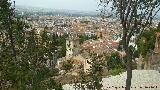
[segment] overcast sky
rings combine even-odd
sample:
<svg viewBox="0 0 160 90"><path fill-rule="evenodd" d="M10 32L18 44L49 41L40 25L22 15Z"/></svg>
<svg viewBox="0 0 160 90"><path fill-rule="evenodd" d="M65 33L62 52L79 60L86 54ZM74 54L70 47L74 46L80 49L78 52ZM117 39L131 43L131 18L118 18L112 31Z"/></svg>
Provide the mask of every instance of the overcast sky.
<svg viewBox="0 0 160 90"><path fill-rule="evenodd" d="M97 10L98 2L97 4L98 0L14 0L16 1L16 5L28 6L41 7L46 8L61 9L75 10L86 11L95 11Z"/></svg>

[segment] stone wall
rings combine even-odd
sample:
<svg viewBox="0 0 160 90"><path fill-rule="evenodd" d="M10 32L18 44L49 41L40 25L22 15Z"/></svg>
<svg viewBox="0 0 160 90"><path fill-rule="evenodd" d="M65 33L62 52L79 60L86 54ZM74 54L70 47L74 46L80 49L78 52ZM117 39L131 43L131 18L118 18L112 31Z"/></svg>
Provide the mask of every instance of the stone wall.
<svg viewBox="0 0 160 90"><path fill-rule="evenodd" d="M155 70L159 69L157 68L160 67L160 54L158 53L154 53L152 57L152 63L150 64L152 64L151 68Z"/></svg>

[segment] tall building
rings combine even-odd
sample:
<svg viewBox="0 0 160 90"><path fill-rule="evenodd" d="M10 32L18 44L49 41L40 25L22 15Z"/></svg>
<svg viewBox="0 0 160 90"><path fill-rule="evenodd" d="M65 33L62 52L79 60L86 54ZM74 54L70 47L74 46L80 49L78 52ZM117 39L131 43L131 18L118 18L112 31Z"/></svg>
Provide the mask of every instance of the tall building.
<svg viewBox="0 0 160 90"><path fill-rule="evenodd" d="M79 54L80 50L80 44L79 39L76 34L70 34L68 38L66 40L66 56L75 56Z"/></svg>

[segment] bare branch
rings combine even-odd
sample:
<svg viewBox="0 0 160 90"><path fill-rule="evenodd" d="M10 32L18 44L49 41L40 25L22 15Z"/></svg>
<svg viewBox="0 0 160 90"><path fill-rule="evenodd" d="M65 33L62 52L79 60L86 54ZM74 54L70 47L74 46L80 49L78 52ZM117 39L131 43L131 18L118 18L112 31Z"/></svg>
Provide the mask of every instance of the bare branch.
<svg viewBox="0 0 160 90"><path fill-rule="evenodd" d="M126 13L125 20L126 22L131 11L131 6L132 0L129 0L128 8Z"/></svg>

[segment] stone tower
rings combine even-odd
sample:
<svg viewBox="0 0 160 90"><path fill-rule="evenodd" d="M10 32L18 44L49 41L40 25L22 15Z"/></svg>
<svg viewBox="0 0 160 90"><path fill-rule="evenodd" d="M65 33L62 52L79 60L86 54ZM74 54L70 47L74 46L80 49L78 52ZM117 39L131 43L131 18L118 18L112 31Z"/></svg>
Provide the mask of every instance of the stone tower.
<svg viewBox="0 0 160 90"><path fill-rule="evenodd" d="M66 56L74 56L78 55L80 50L78 49L80 48L79 39L76 34L70 34L68 38L66 40Z"/></svg>

